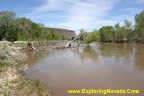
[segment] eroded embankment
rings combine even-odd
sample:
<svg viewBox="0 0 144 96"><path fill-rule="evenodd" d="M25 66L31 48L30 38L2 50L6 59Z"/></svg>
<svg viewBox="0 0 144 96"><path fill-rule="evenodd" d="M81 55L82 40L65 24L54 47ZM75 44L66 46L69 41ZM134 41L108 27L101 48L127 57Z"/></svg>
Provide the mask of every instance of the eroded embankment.
<svg viewBox="0 0 144 96"><path fill-rule="evenodd" d="M14 47L10 46L11 44L11 43L4 41L6 42L0 42L0 96L49 96L50 94L50 92L38 81L34 81L25 79L23 75L16 69L16 64L18 64L22 61L26 59L27 57L24 52L21 52L18 47Z"/></svg>

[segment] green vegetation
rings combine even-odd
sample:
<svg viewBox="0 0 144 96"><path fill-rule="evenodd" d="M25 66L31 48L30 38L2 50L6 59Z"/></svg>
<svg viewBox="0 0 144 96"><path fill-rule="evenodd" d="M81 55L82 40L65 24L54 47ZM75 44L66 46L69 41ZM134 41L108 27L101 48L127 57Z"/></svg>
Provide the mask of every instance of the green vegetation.
<svg viewBox="0 0 144 96"><path fill-rule="evenodd" d="M106 26L104 27L103 27L99 30L100 34L100 38L101 36L100 40L103 41L113 41L114 39L114 28L111 26Z"/></svg>
<svg viewBox="0 0 144 96"><path fill-rule="evenodd" d="M12 49L9 47L8 42L0 42L0 64L14 64L15 62L15 61L12 55Z"/></svg>
<svg viewBox="0 0 144 96"><path fill-rule="evenodd" d="M89 45L90 43L95 42L98 40L99 40L100 37L99 32L98 30L94 29L93 32L85 32L84 28L83 30L82 28L80 31L80 40L83 41Z"/></svg>
<svg viewBox="0 0 144 96"><path fill-rule="evenodd" d="M86 33L84 29L81 29L80 32L79 36L80 34L80 40L82 40L82 41L87 37L88 33L87 31Z"/></svg>
<svg viewBox="0 0 144 96"><path fill-rule="evenodd" d="M15 13L13 12L5 11L1 11L0 14L0 40L16 41L20 41L23 40L21 41L32 40L36 41L49 40L62 40L67 39L67 38L61 35L55 31L55 30L44 27L44 25L35 23L36 22L32 22L30 19L22 17L23 18L17 18Z"/></svg>
<svg viewBox="0 0 144 96"><path fill-rule="evenodd" d="M17 68L13 66L9 66L9 68L7 65L7 69L6 67L5 69L2 73L2 75L0 72L0 81L1 79L0 86L0 91L1 95L0 96L50 96L50 92L44 85L39 82L41 81L37 81L29 80L25 79L23 75L19 73L16 69ZM4 67L2 67L3 68L4 70Z"/></svg>
<svg viewBox="0 0 144 96"><path fill-rule="evenodd" d="M142 13L136 15L135 18L135 22L136 22L135 26L136 36L137 40L140 41L144 42L144 11L140 12Z"/></svg>
<svg viewBox="0 0 144 96"><path fill-rule="evenodd" d="M99 32L97 30L93 30L93 32L88 33L86 38L84 39L85 43L89 44L93 42L97 42L95 41L99 40Z"/></svg>
<svg viewBox="0 0 144 96"><path fill-rule="evenodd" d="M135 22L136 22L135 26L133 25L132 24L130 21L126 20L124 21L124 25L122 26L121 27L119 23L118 23L113 26L104 26L102 27L98 30L96 30L92 32L87 32L83 29L81 29L79 36L80 34L80 40L81 40L88 44L92 42L98 41L105 42L118 42L116 43L123 42L132 42L130 41L143 42L144 44L144 11L140 12L142 13L136 15L135 18Z"/></svg>
<svg viewBox="0 0 144 96"><path fill-rule="evenodd" d="M42 85L39 81L34 81L25 79L21 72L19 71L18 71L16 66L13 64L16 64L20 62L18 61L23 61L23 59L26 59L25 54L16 49L14 49L18 47L9 46L13 44L12 43L7 41L1 41L0 44L0 82L0 96L50 96L50 93L46 87Z"/></svg>

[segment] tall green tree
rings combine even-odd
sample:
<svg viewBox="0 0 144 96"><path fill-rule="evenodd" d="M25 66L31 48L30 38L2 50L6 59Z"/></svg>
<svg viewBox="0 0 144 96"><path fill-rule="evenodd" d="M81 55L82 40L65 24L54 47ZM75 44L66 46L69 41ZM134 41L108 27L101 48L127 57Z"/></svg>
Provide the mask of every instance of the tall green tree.
<svg viewBox="0 0 144 96"><path fill-rule="evenodd" d="M137 40L139 40L143 42L144 42L144 11L140 12L142 13L136 15L135 18L135 23L136 21L135 27L135 31L137 36Z"/></svg>
<svg viewBox="0 0 144 96"><path fill-rule="evenodd" d="M32 33L29 32L33 32L32 29L32 21L30 19L24 18L18 18L17 17L16 22L18 29L18 36L19 40L31 40L32 38Z"/></svg>
<svg viewBox="0 0 144 96"><path fill-rule="evenodd" d="M125 32L125 39L128 41L130 41L134 39L134 33L132 28L132 24L129 20L125 20L124 22Z"/></svg>
<svg viewBox="0 0 144 96"><path fill-rule="evenodd" d="M98 32L95 28L93 31L94 32L88 32L86 37L84 38L85 44L86 42L89 46L90 43L98 41L100 37L99 32L99 30Z"/></svg>
<svg viewBox="0 0 144 96"><path fill-rule="evenodd" d="M112 26L105 26L101 28L100 28L99 32L100 30L100 40L103 41L113 41L114 37L114 30Z"/></svg>
<svg viewBox="0 0 144 96"><path fill-rule="evenodd" d="M41 38L41 30L42 32L40 25L36 23L32 23L30 33L29 34L31 35L31 39L34 40L38 40L38 42Z"/></svg>
<svg viewBox="0 0 144 96"><path fill-rule="evenodd" d="M0 40L4 39L6 35L6 34L10 29L12 33L14 30L12 30L13 28L12 27L14 26L15 20L16 16L15 18L16 14L14 12L6 11L1 11L0 14Z"/></svg>
<svg viewBox="0 0 144 96"><path fill-rule="evenodd" d="M84 29L80 29L80 35L79 33L80 39L81 40L85 39L84 38L83 33L84 35L85 30Z"/></svg>
<svg viewBox="0 0 144 96"><path fill-rule="evenodd" d="M80 40L84 40L84 39L87 35L87 31L86 33L85 29L80 29L80 34L79 34L80 36Z"/></svg>
<svg viewBox="0 0 144 96"><path fill-rule="evenodd" d="M114 30L114 38L115 42L122 42L124 39L124 27L121 27L119 23L117 23L116 25L115 23Z"/></svg>

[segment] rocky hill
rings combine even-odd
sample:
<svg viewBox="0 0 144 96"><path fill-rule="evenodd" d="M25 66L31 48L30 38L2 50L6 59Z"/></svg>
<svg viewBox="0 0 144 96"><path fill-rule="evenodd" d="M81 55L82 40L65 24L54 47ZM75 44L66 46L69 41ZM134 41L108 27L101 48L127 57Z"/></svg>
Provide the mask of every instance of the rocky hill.
<svg viewBox="0 0 144 96"><path fill-rule="evenodd" d="M49 28L52 29L61 34L62 35L64 35L66 37L70 38L70 39L76 36L75 31L66 29L54 28Z"/></svg>

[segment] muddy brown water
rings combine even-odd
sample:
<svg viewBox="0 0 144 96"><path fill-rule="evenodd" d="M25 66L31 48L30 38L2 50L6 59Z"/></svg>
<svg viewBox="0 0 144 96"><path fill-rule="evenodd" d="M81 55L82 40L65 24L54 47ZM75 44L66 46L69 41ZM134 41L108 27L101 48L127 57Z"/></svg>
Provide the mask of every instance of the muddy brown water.
<svg viewBox="0 0 144 96"><path fill-rule="evenodd" d="M34 80L40 80L46 87L50 89L51 93L52 96L76 96L73 94L68 94L66 90L75 89L128 89L138 89L140 90L140 94L135 94L133 95L136 96L144 96L144 44L125 44L105 43L94 43L89 46L81 45L80 47L60 50L53 50L49 52L43 52L31 53L29 54L30 56L26 62L28 64L29 68L29 69L24 72L25 77ZM77 94L77 96L84 96L88 95L89 96L94 96L92 95L100 96L96 94L87 95L89 94ZM127 96L131 96L134 94L128 94L130 95L124 95ZM100 94L103 96L105 95ZM119 95L118 93L117 96Z"/></svg>

